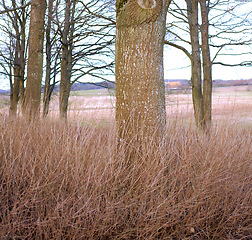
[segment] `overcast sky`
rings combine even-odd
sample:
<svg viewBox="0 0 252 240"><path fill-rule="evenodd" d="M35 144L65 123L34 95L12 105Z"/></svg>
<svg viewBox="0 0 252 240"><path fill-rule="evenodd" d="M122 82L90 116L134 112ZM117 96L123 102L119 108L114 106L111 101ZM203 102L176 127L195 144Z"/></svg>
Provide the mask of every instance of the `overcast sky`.
<svg viewBox="0 0 252 240"><path fill-rule="evenodd" d="M175 49L171 47L166 47L164 54L164 73L165 79L190 79L191 73L190 62L187 56L180 50ZM213 77L213 79L232 80L247 79L252 79L252 66L248 67L227 67L219 65L213 65L212 73ZM239 60L243 61L242 57L236 59L238 63ZM228 56L225 58L229 58ZM228 59L226 59L227 61L228 63Z"/></svg>
<svg viewBox="0 0 252 240"><path fill-rule="evenodd" d="M209 18L211 19L209 33L213 36L217 34L221 30L225 31L231 26L237 32L234 34L230 32L234 31L232 30L227 33L219 35L219 38L214 37L210 39L210 43L214 45L220 45L228 42L230 37L238 42L246 40L252 39L252 28L251 24L252 20L252 0L232 0L223 2L223 4L219 4L209 12ZM191 74L190 63L189 59L182 51L166 45L164 55L164 69L165 79L190 79ZM247 61L252 61L252 46L228 46L223 48L215 60L215 62L222 62L228 64L235 64ZM246 79L252 79L252 66L248 67L227 67L220 65L215 65L214 63L212 70L213 79L233 80ZM175 23L174 25L179 26L180 29L172 27L171 30L173 31L184 39L190 42L190 36L184 32L188 29L188 25L174 17L168 13L167 19L167 23ZM172 35L166 36L166 40L175 42L177 44L186 48L188 52L191 52L191 47L186 43L181 41ZM174 0L182 10L183 8L186 13L186 6L184 1ZM210 50L211 59L213 59L218 49L212 47ZM170 9L177 9L177 5L171 4ZM199 14L199 22L201 21L200 12ZM245 23L238 24L246 19ZM211 26L217 24L218 28ZM242 52L248 54L238 55ZM225 11L225 15L221 14ZM232 55L225 55L227 54L234 54ZM211 1L212 3L216 1Z"/></svg>

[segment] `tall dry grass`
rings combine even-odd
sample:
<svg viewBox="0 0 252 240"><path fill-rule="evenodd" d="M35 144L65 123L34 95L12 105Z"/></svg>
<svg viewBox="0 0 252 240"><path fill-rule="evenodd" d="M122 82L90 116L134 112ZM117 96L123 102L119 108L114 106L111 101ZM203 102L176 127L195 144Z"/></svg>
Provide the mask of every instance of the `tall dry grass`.
<svg viewBox="0 0 252 240"><path fill-rule="evenodd" d="M215 125L209 137L201 136L189 123L168 122L167 135L167 146L165 152L158 146L150 145L145 154L134 159L130 168L123 163L124 148L116 152L115 132L113 124L104 126L97 124L65 124L48 120L29 124L20 118L13 122L2 118L0 125L0 239L252 239L251 227L252 199L252 158L251 129L226 124Z"/></svg>

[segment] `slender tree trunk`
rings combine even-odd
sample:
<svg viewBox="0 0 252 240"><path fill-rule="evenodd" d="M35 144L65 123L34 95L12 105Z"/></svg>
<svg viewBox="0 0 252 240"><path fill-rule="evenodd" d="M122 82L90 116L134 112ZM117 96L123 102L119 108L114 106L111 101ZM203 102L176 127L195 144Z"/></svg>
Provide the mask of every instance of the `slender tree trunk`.
<svg viewBox="0 0 252 240"><path fill-rule="evenodd" d="M41 84L43 73L43 53L44 31L44 21L46 6L46 0L31 0L31 15L30 19L29 40L29 51L27 71L27 81L25 101L25 112L30 118L34 118L39 116L40 105L41 95Z"/></svg>
<svg viewBox="0 0 252 240"><path fill-rule="evenodd" d="M67 120L68 98L69 100L70 90L70 80L68 72L68 57L69 59L68 53L69 55L68 47L67 45L63 45L62 48L62 53L61 68L61 72L60 91L60 105L59 103L60 111L60 119L63 120Z"/></svg>
<svg viewBox="0 0 252 240"><path fill-rule="evenodd" d="M24 107L25 95L25 91L24 80L25 82L24 75L24 70L23 68L19 70L22 72L20 73L21 77L20 75L19 90L19 100L21 107L21 112L24 113Z"/></svg>
<svg viewBox="0 0 252 240"><path fill-rule="evenodd" d="M70 83L68 77L68 53L69 55L68 46L68 37L70 26L70 13L71 1L69 0L65 0L66 5L65 8L65 16L64 27L62 35L62 49L61 70L60 91L59 105L60 117L61 120L67 120L67 115L68 101L70 90Z"/></svg>
<svg viewBox="0 0 252 240"><path fill-rule="evenodd" d="M196 125L202 129L204 129L205 122L204 121L203 97L202 93L201 72L200 46L199 43L199 36L198 13L198 0L186 0L187 4L187 10L189 26L190 30L190 34L192 50L192 60L191 58L192 64L192 74L191 78L192 86L192 95L193 99L194 113L196 124Z"/></svg>
<svg viewBox="0 0 252 240"><path fill-rule="evenodd" d="M51 95L50 90L51 71L51 49L52 47L50 34L51 30L52 15L53 9L53 4L54 0L49 0L48 9L48 19L46 33L46 76L44 89L43 106L43 116L45 117L48 115L50 98Z"/></svg>
<svg viewBox="0 0 252 240"><path fill-rule="evenodd" d="M9 77L10 87L10 101L9 116L11 117L15 117L16 115L14 100L14 95L15 89L14 91L15 80L13 83L13 78L12 73L13 69L11 65L10 68L10 73Z"/></svg>
<svg viewBox="0 0 252 240"><path fill-rule="evenodd" d="M23 37L21 36L21 40L20 39L19 33L17 33L17 37L15 51L14 70L13 69L14 75L14 83L12 91L12 96L10 104L10 110L9 112L12 117L15 117L17 113L17 109L18 103L19 101L21 104L21 109L23 105L24 95L24 75L25 67L24 50L25 44L23 44ZM21 30L21 35L22 35L23 34Z"/></svg>
<svg viewBox="0 0 252 240"><path fill-rule="evenodd" d="M10 104L9 115L10 117L12 113L11 112L11 107L13 96L13 91L14 87L13 80L12 71L12 67L13 66L9 65L9 77L10 91ZM11 56L10 58L12 58Z"/></svg>
<svg viewBox="0 0 252 240"><path fill-rule="evenodd" d="M10 103L10 108L9 115L12 117L16 117L17 111L17 107L19 99L19 91L20 79L19 72L20 74L19 60L19 56L18 43L16 43L15 50L14 67L13 71L14 75L14 82L12 92L11 94L12 96Z"/></svg>
<svg viewBox="0 0 252 240"><path fill-rule="evenodd" d="M67 119L68 102L70 94L71 83L72 59L72 38L74 30L74 24L72 20L74 16L75 10L75 1L71 2L70 0L66 0L65 17L64 28L62 36L62 50L61 71L60 92L60 101L59 105L60 115L60 119L66 121Z"/></svg>
<svg viewBox="0 0 252 240"><path fill-rule="evenodd" d="M21 107L21 112L24 113L24 109L25 95L24 97L25 88L24 84L25 80L25 73L26 59L25 55L26 45L25 47L26 41L26 33L25 31L27 18L26 13L27 9L23 8L22 9L20 27L21 31L20 33L21 37L20 48L20 70L19 77L20 75L19 90L19 100ZM26 1L22 0L22 5L26 4L25 3L25 2Z"/></svg>
<svg viewBox="0 0 252 240"><path fill-rule="evenodd" d="M211 124L212 99L212 65L210 57L209 38L209 28L208 11L209 9L207 5L206 0L200 0L202 22L201 31L202 47L201 45L203 64L203 102L204 114L204 118L206 125L206 129L207 133L210 130Z"/></svg>
<svg viewBox="0 0 252 240"><path fill-rule="evenodd" d="M26 45L26 34L25 30L26 26L26 18L25 13L26 9L22 9L22 14L21 31L21 35L20 54L20 75L19 94L19 100L21 107L21 112L24 113L24 109L25 95L24 97L25 88L24 84L25 80L25 73L26 59L25 55ZM24 4L24 1L22 1L22 4Z"/></svg>
<svg viewBox="0 0 252 240"><path fill-rule="evenodd" d="M12 96L10 104L10 109L9 113L11 117L15 117L17 113L17 107L19 99L19 95L20 77L20 67L21 63L20 58L20 52L21 48L20 43L20 34L18 21L18 17L16 11L13 20L12 18L12 23L16 34L15 39L14 58L14 65L13 69L14 77L14 82L12 92ZM16 6L15 3L16 2L12 2L14 8Z"/></svg>
<svg viewBox="0 0 252 240"><path fill-rule="evenodd" d="M118 139L118 145L121 146L127 145L128 149L126 153L126 161L130 161L136 154L141 154L142 149L150 146L150 140L159 145L164 138L166 127L165 92L163 66L163 45L165 32L166 14L170 1L142 1L144 0L130 1L117 0L116 4L117 8L116 53L116 116Z"/></svg>

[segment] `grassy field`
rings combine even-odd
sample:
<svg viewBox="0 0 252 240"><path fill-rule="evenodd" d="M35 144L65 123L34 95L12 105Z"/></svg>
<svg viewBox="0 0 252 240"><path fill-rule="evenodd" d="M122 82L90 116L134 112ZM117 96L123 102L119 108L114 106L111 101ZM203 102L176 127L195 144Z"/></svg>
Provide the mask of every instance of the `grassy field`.
<svg viewBox="0 0 252 240"><path fill-rule="evenodd" d="M228 115L230 121L243 123L252 126L252 88L249 86L236 86L232 87L221 87L213 89L213 101L212 105L213 109L213 123L216 120L226 120L226 116ZM69 118L74 120L77 116L78 119L97 120L103 120L110 121L114 120L115 112L115 92L112 90L100 89L98 90L92 90L72 92L69 101ZM188 121L193 121L193 109L191 93L190 92L184 93L173 91L172 94L166 94L166 99L167 117L171 119L181 117ZM53 96L50 106L50 114L53 118L57 118L58 112L58 95L56 92ZM5 95L0 95L0 108L2 112L7 114L8 111L9 97Z"/></svg>
<svg viewBox="0 0 252 240"><path fill-rule="evenodd" d="M226 89L214 89L213 100L213 126L210 135L206 136L196 130L193 121L191 95L177 93L166 95L167 109L167 144L165 148L154 143L150 144L146 150L132 159L131 167L124 163L124 156L127 146L117 149L114 119L114 96L104 91L92 91L72 93L70 100L69 123L64 123L57 121L57 95L52 102L50 114L48 119L29 123L20 117L12 121L6 116L7 108L1 108L0 124L0 239L93 239L97 240L116 239L168 239L172 240L245 239L252 239L252 136L251 118L252 94L244 88Z"/></svg>
<svg viewBox="0 0 252 240"><path fill-rule="evenodd" d="M213 109L213 123L216 120L227 120L226 116L229 115L229 121L236 122L252 126L252 90L247 86L238 86L234 87L229 87L213 88L213 101L212 105ZM72 92L69 103L69 116L73 115L75 120L77 114L79 118L102 120L106 119L110 121L114 120L115 99L115 95L113 91L107 92L109 91L105 90L94 90L78 92ZM167 117L173 119L182 118L188 121L193 121L193 109L191 93L186 93L174 92L171 94L166 94L166 103ZM58 111L58 102L54 102L52 105L52 114Z"/></svg>

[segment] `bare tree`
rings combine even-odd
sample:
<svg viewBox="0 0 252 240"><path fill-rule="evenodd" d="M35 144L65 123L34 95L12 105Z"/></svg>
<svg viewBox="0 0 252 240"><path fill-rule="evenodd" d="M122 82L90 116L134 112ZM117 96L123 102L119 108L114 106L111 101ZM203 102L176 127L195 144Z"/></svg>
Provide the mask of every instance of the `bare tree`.
<svg viewBox="0 0 252 240"><path fill-rule="evenodd" d="M191 72L192 92L196 124L207 133L210 129L211 124L212 92L212 68L213 64L220 64L226 66L247 66L251 65L251 61L243 61L239 63L228 64L222 61L216 61L220 56L229 54L234 56L243 55L251 55L251 51L235 53L228 53L227 47L249 46L252 42L251 37L246 33L251 32L251 11L244 14L237 14L235 9L240 7L241 3L229 3L229 1L219 0L214 1L200 0L185 0L186 8L182 3L184 2L173 1L172 8L169 9L169 13L175 20L167 26L167 35L171 38L164 43L182 50L188 56L191 62ZM202 85L201 73L203 71L203 83ZM214 53L211 60L210 51ZM240 37L242 32L244 32L243 37ZM213 33L209 33L211 27ZM200 19L197 18L200 14ZM211 10L213 13L210 15Z"/></svg>
<svg viewBox="0 0 252 240"><path fill-rule="evenodd" d="M117 20L116 45L116 116L118 139L119 146L126 144L129 148L126 154L126 161L130 161L133 156L137 154L141 154L141 151L152 141L157 144L161 143L166 131L165 91L164 86L163 63L163 45L165 33L166 14L170 1L165 0L161 1L149 1L117 0L116 4ZM136 150L137 146L140 149Z"/></svg>
<svg viewBox="0 0 252 240"><path fill-rule="evenodd" d="M200 0L200 5L202 22L200 30L201 30L201 45L202 57L203 65L202 63L203 73L203 106L204 120L206 131L209 132L211 124L212 114L212 64L210 56L209 35L209 1L204 0Z"/></svg>
<svg viewBox="0 0 252 240"><path fill-rule="evenodd" d="M59 107L60 111L60 118L65 120L67 119L68 101L72 84L79 81L87 75L95 77L99 77L99 70L110 69L114 63L109 61L109 55L113 54L110 47L113 43L114 35L111 31L115 25L114 19L104 16L107 11L108 4L102 4L98 1L91 0L85 3L72 0L65 0L64 17L64 25L62 25L60 19L61 19L60 10L58 13L57 20L58 32L60 35L61 48L60 93Z"/></svg>
<svg viewBox="0 0 252 240"><path fill-rule="evenodd" d="M27 40L26 33L27 20L29 15L29 11L27 7L30 5L24 0L18 1L12 0L9 7L4 0L2 0L1 5L6 11L2 13L5 17L5 24L6 22L6 16L10 24L6 26L1 28L7 35L7 40L9 37L9 43L13 42L12 46L14 54L11 56L9 64L11 64L13 68L14 80L14 84L10 83L11 90L10 105L10 115L15 116L17 112L17 105L20 99L21 105L23 108L24 98L24 86L25 76L26 54L26 44Z"/></svg>
<svg viewBox="0 0 252 240"><path fill-rule="evenodd" d="M190 32L190 39L192 51L191 55L192 65L192 75L191 79L192 85L192 90L193 102L196 124L196 125L201 127L202 129L204 126L204 116L202 88L201 79L201 62L200 49L199 36L198 9L198 0L186 0L187 6L187 13L188 21Z"/></svg>
<svg viewBox="0 0 252 240"><path fill-rule="evenodd" d="M51 86L52 65L52 44L53 46L52 40L53 42L51 35L52 28L53 12L53 5L55 1L56 0L50 0L48 1L47 16L47 23L45 31L46 33L46 72L44 89L43 104L43 115L44 117L47 116L49 109L49 104L51 96L53 89L53 85ZM55 80L54 83L55 85Z"/></svg>
<svg viewBox="0 0 252 240"><path fill-rule="evenodd" d="M60 114L60 119L67 119L67 112L68 102L70 91L70 81L71 77L72 61L72 51L73 49L71 40L72 40L73 31L74 27L73 19L75 11L75 6L76 2L74 1L69 0L65 0L65 13L64 26L62 34L62 49L61 70L60 92L59 108Z"/></svg>

